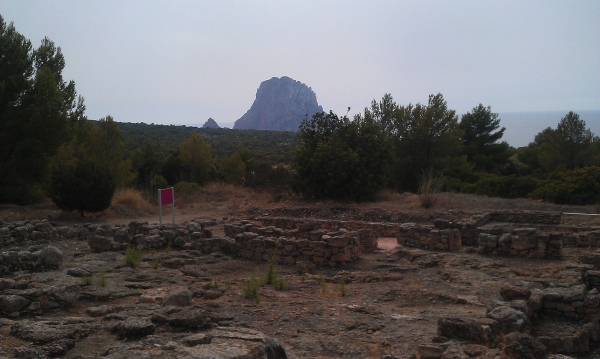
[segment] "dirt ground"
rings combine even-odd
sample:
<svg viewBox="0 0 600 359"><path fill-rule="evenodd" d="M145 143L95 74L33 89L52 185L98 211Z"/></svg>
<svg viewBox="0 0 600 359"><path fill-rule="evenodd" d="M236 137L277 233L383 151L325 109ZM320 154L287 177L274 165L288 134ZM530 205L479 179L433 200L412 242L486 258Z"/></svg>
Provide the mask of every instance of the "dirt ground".
<svg viewBox="0 0 600 359"><path fill-rule="evenodd" d="M504 285L534 287L541 281L550 281L569 263L575 261L579 249L566 249L564 259L552 260L483 256L466 249L456 252L429 251L399 247L393 238L381 238L376 251L348 264L334 268L320 267L312 274L297 273L293 266L278 265L284 280L283 291L267 285L258 290L258 300L244 297L244 289L250 276L264 276L266 263L235 258L219 253L204 255L188 251L165 250L145 253L141 265L135 270L122 265L124 256L118 252L92 253L84 241L64 240L53 243L65 254L61 270L68 268L84 268L96 276L102 271L106 272L107 288L113 293L108 300L78 301L73 307L43 314L49 318L70 317L88 317L90 307L106 306L122 308L137 304L141 295L158 298L175 289L185 287L193 293L192 304L212 311L222 318L222 325L255 329L279 341L283 346L289 358L379 358L387 354L402 358L411 358L419 344L430 343L436 335L438 319L447 317L462 318L485 318L487 304L499 299L499 290ZM316 208L342 206L364 211L376 208L417 213L424 218L434 218L437 213L476 213L490 209L515 208L595 213L599 209L595 207L563 207L527 200L501 200L451 194L443 195L434 208L427 210L420 208L417 195L385 193L378 202L362 204L306 201L292 197L276 202L261 194L244 192L225 195L220 199L206 195L180 201L177 208L177 222L215 219L219 224L209 227L216 236L223 235L223 223L244 218L246 212L252 208L294 207L299 206ZM47 217L60 226L86 222L116 224L139 220L157 223L156 208L141 210L115 206L103 213L83 218L61 212L50 203L30 207L0 206L0 217L7 221ZM106 356L110 348L120 344L116 337L104 331L97 331L76 343L64 358L89 358ZM10 336L10 327L0 325L0 353L11 354L11 349L28 343ZM497 352L482 350L478 358L494 358ZM53 279L40 275L30 280L52 283ZM111 318L95 318L98 323L107 323ZM88 290L104 290L93 283ZM543 330L545 323L539 323L536 330ZM586 356L592 358L600 352Z"/></svg>

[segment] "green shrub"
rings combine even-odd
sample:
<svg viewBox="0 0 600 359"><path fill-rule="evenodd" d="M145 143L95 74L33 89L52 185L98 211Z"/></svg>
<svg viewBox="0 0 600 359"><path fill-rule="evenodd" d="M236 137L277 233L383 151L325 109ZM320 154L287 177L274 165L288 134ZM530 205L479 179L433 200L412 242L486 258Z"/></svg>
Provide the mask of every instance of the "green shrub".
<svg viewBox="0 0 600 359"><path fill-rule="evenodd" d="M108 281L106 277L106 271L107 270L104 269L100 270L100 273L97 284L102 287L106 287L108 285Z"/></svg>
<svg viewBox="0 0 600 359"><path fill-rule="evenodd" d="M81 279L82 285L84 286L88 286L92 284L92 278L89 276L83 276Z"/></svg>
<svg viewBox="0 0 600 359"><path fill-rule="evenodd" d="M571 204L582 205L600 203L600 167L594 166L576 169L572 171L554 172L548 176L545 180L540 181L538 188L531 193L531 197L559 204Z"/></svg>
<svg viewBox="0 0 600 359"><path fill-rule="evenodd" d="M322 294L323 293L324 293L326 288L324 272L320 272L317 277L316 280L317 284L320 286Z"/></svg>
<svg viewBox="0 0 600 359"><path fill-rule="evenodd" d="M254 302L255 301L257 305L260 301L259 293L258 292L260 288L262 285L262 283L260 279L253 275L251 278L246 281L246 284L243 290L244 297L248 299L254 299Z"/></svg>
<svg viewBox="0 0 600 359"><path fill-rule="evenodd" d="M200 187L197 183L191 182L186 182L182 181L174 185L174 189L176 197L179 198L188 197L200 192L201 188Z"/></svg>
<svg viewBox="0 0 600 359"><path fill-rule="evenodd" d="M280 290L285 290L287 286L287 282L284 280L283 276L279 276L274 285L275 289Z"/></svg>
<svg viewBox="0 0 600 359"><path fill-rule="evenodd" d="M267 267L265 275L265 284L270 285L274 285L278 277L278 269L277 267L278 255L276 250L267 262Z"/></svg>
<svg viewBox="0 0 600 359"><path fill-rule="evenodd" d="M134 269L138 267L141 262L142 258L142 252L141 250L134 247L128 247L125 254L124 263L125 265Z"/></svg>
<svg viewBox="0 0 600 359"><path fill-rule="evenodd" d="M535 178L528 176L520 176L516 175L502 176L494 174L480 173L476 183L463 185L463 190L466 192L493 197L513 198L526 197L533 191L536 189L537 181Z"/></svg>

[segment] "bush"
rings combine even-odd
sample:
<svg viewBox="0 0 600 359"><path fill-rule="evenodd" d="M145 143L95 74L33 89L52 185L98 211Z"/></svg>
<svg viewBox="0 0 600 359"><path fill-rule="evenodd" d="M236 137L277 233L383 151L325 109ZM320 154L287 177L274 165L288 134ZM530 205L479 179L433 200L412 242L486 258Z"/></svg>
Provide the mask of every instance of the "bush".
<svg viewBox="0 0 600 359"><path fill-rule="evenodd" d="M199 185L197 183L191 182L187 182L181 181L183 182L178 182L174 187L175 194L177 198L188 197L198 193L201 189Z"/></svg>
<svg viewBox="0 0 600 359"><path fill-rule="evenodd" d="M540 199L559 204L573 204L580 205L600 203L600 167L594 166L577 169L572 171L558 172L554 172L544 180L540 181L538 188L531 193L531 197Z"/></svg>
<svg viewBox="0 0 600 359"><path fill-rule="evenodd" d="M98 212L107 209L110 205L116 187L115 176L107 167L95 162L91 160L79 160L74 164L70 163L61 165L54 168L51 175L50 192L50 196L53 202L60 208L67 211L78 210L84 217L84 212Z"/></svg>
<svg viewBox="0 0 600 359"><path fill-rule="evenodd" d="M429 208L433 207L437 200L439 194L441 190L444 183L444 177L440 175L434 175L432 171L427 172L429 173L424 174L420 181L419 188L419 196L421 205L425 208Z"/></svg>
<svg viewBox="0 0 600 359"><path fill-rule="evenodd" d="M474 193L478 195L486 195L492 197L514 198L527 197L530 193L536 189L537 184L537 180L529 176L517 176L519 175L502 176L494 174L479 174L479 178L476 183L463 185L463 192Z"/></svg>
<svg viewBox="0 0 600 359"><path fill-rule="evenodd" d="M251 278L246 281L246 285L243 290L244 297L248 299L254 299L257 305L260 301L260 299L258 291L262 285L262 282L257 277L253 275Z"/></svg>
<svg viewBox="0 0 600 359"><path fill-rule="evenodd" d="M277 265L278 255L276 251L270 258L267 262L267 267L265 277L265 284L272 285L276 283L278 275L278 270Z"/></svg>
<svg viewBox="0 0 600 359"><path fill-rule="evenodd" d="M138 267L141 262L142 258L142 251L139 249L132 247L128 247L125 254L124 263L125 265L134 269Z"/></svg>

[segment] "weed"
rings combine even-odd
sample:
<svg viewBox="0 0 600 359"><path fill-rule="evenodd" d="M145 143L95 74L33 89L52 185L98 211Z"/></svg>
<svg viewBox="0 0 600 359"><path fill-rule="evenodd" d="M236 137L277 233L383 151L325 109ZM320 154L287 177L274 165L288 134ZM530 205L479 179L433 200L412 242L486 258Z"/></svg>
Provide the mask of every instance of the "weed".
<svg viewBox="0 0 600 359"><path fill-rule="evenodd" d="M274 285L275 289L280 290L285 290L286 286L287 288L287 282L284 280L283 276L280 276L277 280Z"/></svg>
<svg viewBox="0 0 600 359"><path fill-rule="evenodd" d="M319 285L321 289L321 293L324 293L326 288L324 272L320 272L318 275L318 277L316 279L317 284Z"/></svg>
<svg viewBox="0 0 600 359"><path fill-rule="evenodd" d="M345 275L342 275L341 279L340 277L339 287L340 295L342 296L346 296L347 294L347 288L346 279Z"/></svg>
<svg viewBox="0 0 600 359"><path fill-rule="evenodd" d="M168 241L166 249L167 254L169 252L171 252L172 248L172 242L170 241Z"/></svg>
<svg viewBox="0 0 600 359"><path fill-rule="evenodd" d="M87 286L91 285L92 283L92 277L86 275L81 278L82 284L82 285Z"/></svg>
<svg viewBox="0 0 600 359"><path fill-rule="evenodd" d="M136 268L138 267L141 261L142 257L142 251L134 247L128 247L125 254L125 257L124 261L125 265L135 269Z"/></svg>
<svg viewBox="0 0 600 359"><path fill-rule="evenodd" d="M204 284L203 287L205 289L216 289L220 286L219 285L216 279L214 281Z"/></svg>
<svg viewBox="0 0 600 359"><path fill-rule="evenodd" d="M383 281L384 283L384 276L382 273L378 278L378 282L382 283Z"/></svg>
<svg viewBox="0 0 600 359"><path fill-rule="evenodd" d="M159 266L159 261L155 260L154 259L151 263L151 265L153 269L157 269Z"/></svg>
<svg viewBox="0 0 600 359"><path fill-rule="evenodd" d="M300 275L300 280L303 282L305 282L307 277L305 272L302 272L301 277Z"/></svg>
<svg viewBox="0 0 600 359"><path fill-rule="evenodd" d="M98 285L102 287L106 287L108 285L108 281L106 277L106 271L107 270L104 269L100 270L100 275L98 279Z"/></svg>
<svg viewBox="0 0 600 359"><path fill-rule="evenodd" d="M157 252L156 248L155 250L154 248L150 253L151 255L155 255Z"/></svg>
<svg viewBox="0 0 600 359"><path fill-rule="evenodd" d="M267 270L265 276L265 284L269 285L273 285L277 279L278 275L278 269L277 267L278 255L276 250L267 262Z"/></svg>
<svg viewBox="0 0 600 359"><path fill-rule="evenodd" d="M229 290L231 286L231 282L232 281L228 280L226 282L226 289Z"/></svg>
<svg viewBox="0 0 600 359"><path fill-rule="evenodd" d="M539 273L535 273L531 276L534 278L540 278L543 276Z"/></svg>
<svg viewBox="0 0 600 359"><path fill-rule="evenodd" d="M419 187L419 196L422 207L426 208L430 208L434 206L437 201L440 192L444 183L444 177L440 175L435 175L432 169L428 172L424 173L420 180Z"/></svg>
<svg viewBox="0 0 600 359"><path fill-rule="evenodd" d="M262 283L260 279L253 275L251 278L246 281L246 284L243 290L244 297L249 299L253 299L257 303L256 304L260 303L260 299L258 291L262 285Z"/></svg>

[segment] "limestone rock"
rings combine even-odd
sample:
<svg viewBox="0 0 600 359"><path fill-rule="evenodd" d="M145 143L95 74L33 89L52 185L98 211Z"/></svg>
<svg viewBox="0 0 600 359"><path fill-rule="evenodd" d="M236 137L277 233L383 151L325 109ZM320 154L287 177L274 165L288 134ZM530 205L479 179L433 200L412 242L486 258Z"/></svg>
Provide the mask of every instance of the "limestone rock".
<svg viewBox="0 0 600 359"><path fill-rule="evenodd" d="M212 326L212 322L210 318L206 312L202 310L198 309L192 310L184 310L174 314L167 318L167 321L169 325L176 328L187 329L207 329Z"/></svg>
<svg viewBox="0 0 600 359"><path fill-rule="evenodd" d="M509 359L543 359L545 355L546 347L529 335L517 332L513 332L504 337L503 354Z"/></svg>
<svg viewBox="0 0 600 359"><path fill-rule="evenodd" d="M92 251L97 252L109 251L111 250L113 245L113 241L109 238L97 235L93 235L88 241L88 244L92 250Z"/></svg>
<svg viewBox="0 0 600 359"><path fill-rule="evenodd" d="M300 82L284 76L280 78L274 77L261 83L261 84L256 94L256 98L250 109L239 119L234 124L234 129L250 129L284 131L297 131L300 122L306 118L306 114L310 118L314 113L323 112L322 107L318 105L315 93L313 92L311 88Z"/></svg>
<svg viewBox="0 0 600 359"><path fill-rule="evenodd" d="M513 308L505 306L500 306L495 308L487 314L487 317L496 321L499 329L502 333L521 332L529 333L531 326L531 324L526 314Z"/></svg>
<svg viewBox="0 0 600 359"><path fill-rule="evenodd" d="M73 284L68 285L64 285L56 286L52 288L52 294L55 299L60 302L71 303L75 302L79 298L80 292L80 286Z"/></svg>
<svg viewBox="0 0 600 359"><path fill-rule="evenodd" d="M438 335L451 338L467 340L474 343L481 344L485 344L492 341L492 330L491 326L496 323L492 321L482 323L474 320L465 320L458 318L442 318L438 320Z"/></svg>
<svg viewBox="0 0 600 359"><path fill-rule="evenodd" d="M169 293L164 297L162 305L166 306L187 306L191 305L192 293L187 289L179 289L181 290L176 290Z"/></svg>
<svg viewBox="0 0 600 359"><path fill-rule="evenodd" d="M17 312L26 308L31 303L30 300L18 295L0 295L0 311L8 314L10 313Z"/></svg>
<svg viewBox="0 0 600 359"><path fill-rule="evenodd" d="M62 262L63 254L57 247L53 246L48 246L41 251L39 255L39 261L43 266L48 267L56 268L60 266L61 262Z"/></svg>
<svg viewBox="0 0 600 359"><path fill-rule="evenodd" d="M517 299L528 300L531 295L530 289L511 286L505 286L501 288L500 294L503 300L507 301L511 301Z"/></svg>
<svg viewBox="0 0 600 359"><path fill-rule="evenodd" d="M136 338L149 335L155 332L155 327L150 320L146 319L134 318L125 320L113 326L112 331L116 333L119 338Z"/></svg>

